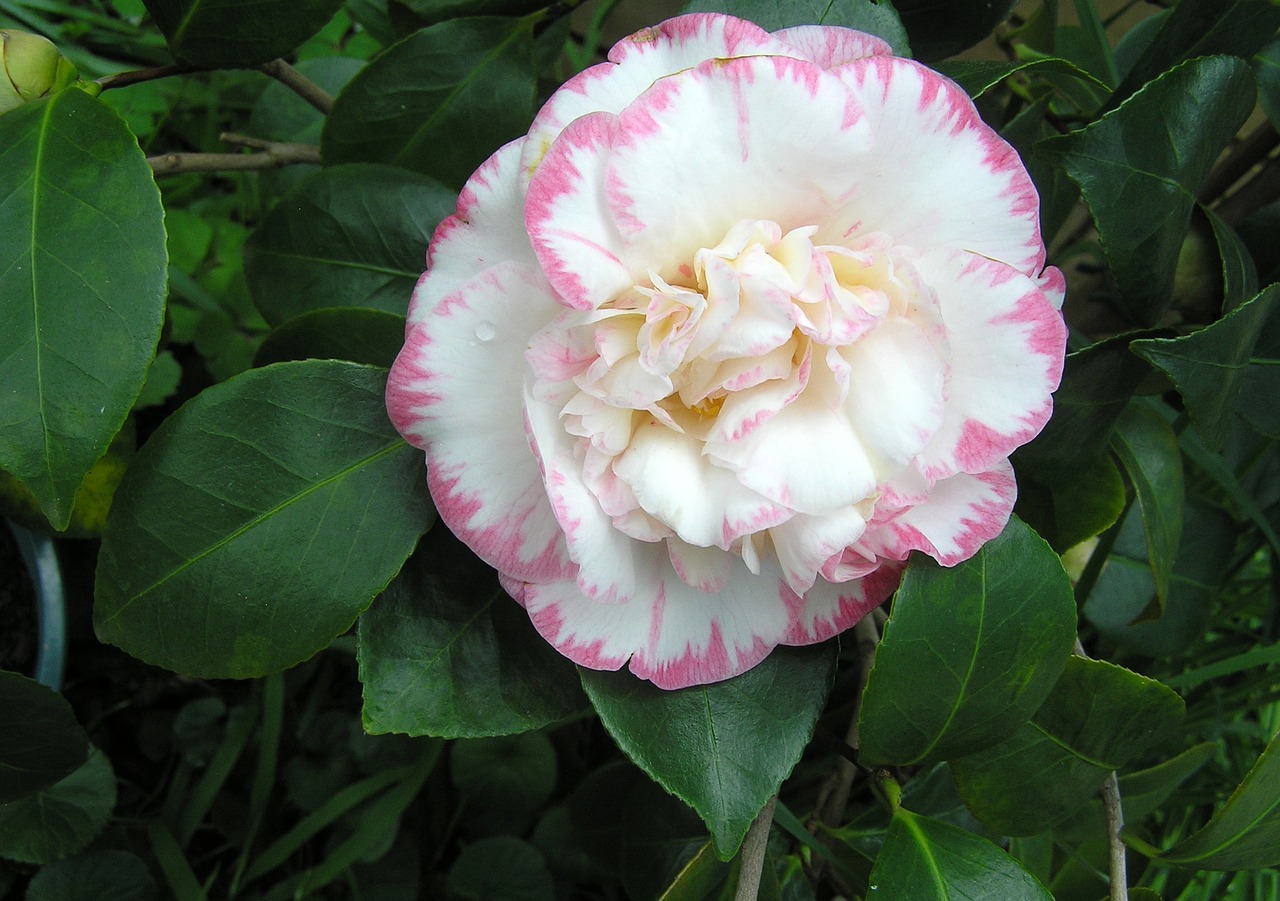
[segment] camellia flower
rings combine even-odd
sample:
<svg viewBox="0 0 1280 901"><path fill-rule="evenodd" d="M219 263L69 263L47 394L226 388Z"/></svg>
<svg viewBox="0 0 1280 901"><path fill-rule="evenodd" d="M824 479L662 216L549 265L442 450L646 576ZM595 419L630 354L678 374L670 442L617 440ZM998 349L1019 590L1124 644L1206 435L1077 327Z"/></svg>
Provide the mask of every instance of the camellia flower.
<svg viewBox="0 0 1280 901"><path fill-rule="evenodd" d="M817 643L849 627L891 594L913 549L953 566L1001 532L1012 510L1016 490L1008 455L1045 425L1064 356L1063 277L1045 264L1036 192L1016 153L984 123L959 87L860 31L812 25L768 33L748 22L721 15L685 15L633 35L550 97L526 136L501 148L469 179L454 215L439 226L409 311L406 343L390 375L387 406L399 431L428 454L428 484L444 523L491 565L549 643L583 667L630 670L666 689L716 681L748 670L777 646Z"/></svg>

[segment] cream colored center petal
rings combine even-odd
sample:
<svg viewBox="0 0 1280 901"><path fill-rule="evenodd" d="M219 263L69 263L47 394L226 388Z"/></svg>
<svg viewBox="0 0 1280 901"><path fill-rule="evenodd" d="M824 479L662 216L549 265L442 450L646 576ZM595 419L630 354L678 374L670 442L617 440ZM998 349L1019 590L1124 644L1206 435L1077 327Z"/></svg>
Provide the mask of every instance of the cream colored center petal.
<svg viewBox="0 0 1280 901"><path fill-rule="evenodd" d="M815 245L813 226L785 231L772 221L744 221L678 268L679 277L669 281L654 275L591 312L567 312L530 342L537 396L562 399L560 425L578 440L585 483L618 529L642 541L666 541L677 573L693 586L714 591L729 560L758 572L761 554L775 554L794 590L806 591L826 562L858 538L873 514L881 485L906 469L941 424L949 357L945 330L934 295L918 278L905 251L882 235L863 236L855 246Z"/></svg>

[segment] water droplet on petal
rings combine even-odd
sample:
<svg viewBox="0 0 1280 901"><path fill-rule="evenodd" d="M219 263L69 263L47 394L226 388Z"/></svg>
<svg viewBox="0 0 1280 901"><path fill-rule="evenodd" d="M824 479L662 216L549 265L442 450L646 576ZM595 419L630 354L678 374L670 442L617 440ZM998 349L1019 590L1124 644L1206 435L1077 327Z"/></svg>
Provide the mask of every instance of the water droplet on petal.
<svg viewBox="0 0 1280 901"><path fill-rule="evenodd" d="M487 321L481 321L475 328L475 334L477 339L483 342L491 341L496 336L496 330L493 324Z"/></svg>

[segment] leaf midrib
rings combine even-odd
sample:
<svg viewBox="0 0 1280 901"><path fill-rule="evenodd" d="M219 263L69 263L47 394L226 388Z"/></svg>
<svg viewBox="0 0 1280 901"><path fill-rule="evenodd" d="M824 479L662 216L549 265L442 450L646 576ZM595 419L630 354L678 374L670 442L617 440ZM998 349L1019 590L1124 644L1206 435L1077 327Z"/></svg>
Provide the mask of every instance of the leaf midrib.
<svg viewBox="0 0 1280 901"><path fill-rule="evenodd" d="M397 451L407 443L402 439L398 439L389 445L356 461L333 474L311 484L301 491L287 497L271 508L259 514L233 531L163 575L145 588L135 593L102 620L104 626L115 620L136 602L179 575L206 557L231 543L239 537L282 511L324 487L345 477L353 472Z"/></svg>

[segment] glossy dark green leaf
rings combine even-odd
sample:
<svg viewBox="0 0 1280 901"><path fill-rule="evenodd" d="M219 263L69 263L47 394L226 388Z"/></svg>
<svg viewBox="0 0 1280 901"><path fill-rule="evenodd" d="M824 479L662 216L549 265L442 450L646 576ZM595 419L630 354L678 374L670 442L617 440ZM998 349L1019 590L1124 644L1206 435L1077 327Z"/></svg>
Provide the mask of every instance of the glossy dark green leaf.
<svg viewBox="0 0 1280 901"><path fill-rule="evenodd" d="M1173 8L1117 89L1113 104L1125 99L1149 81L1183 61L1196 57L1226 54L1249 58L1273 37L1280 26L1280 7L1269 0L1181 0Z"/></svg>
<svg viewBox="0 0 1280 901"><path fill-rule="evenodd" d="M106 826L116 803L117 791L116 779L110 763L102 751L92 748L83 764L61 780L33 794L8 804L0 805L0 857L25 863L47 864L75 853L87 846Z"/></svg>
<svg viewBox="0 0 1280 901"><path fill-rule="evenodd" d="M1218 248L1222 269L1223 295L1222 307L1224 311L1231 311L1257 294L1259 289L1259 279L1256 265L1247 247L1237 232L1218 215L1206 207L1202 207L1211 227Z"/></svg>
<svg viewBox="0 0 1280 901"><path fill-rule="evenodd" d="M1192 502L1186 506L1184 527L1170 580L1169 592L1159 617L1151 617L1151 611L1161 611L1155 597L1154 580L1148 558L1141 512L1136 506L1130 509L1082 610L1083 617L1111 641L1126 650L1153 657L1181 657L1194 649L1212 614L1214 601L1234 551L1239 528L1229 514L1220 508Z"/></svg>
<svg viewBox="0 0 1280 901"><path fill-rule="evenodd" d="M1061 673L1075 638L1075 606L1069 581L1056 554L1038 535L1014 518L1001 535L986 544L974 557L948 569L921 555L914 559L896 596L869 678L860 713L861 759L866 763L904 765L951 758L995 743L1030 718Z"/></svg>
<svg viewBox="0 0 1280 901"><path fill-rule="evenodd" d="M1037 72L1052 71L1106 90L1106 85L1089 73L1067 60L1051 57L1014 61L984 60L955 60L937 65L937 69L959 84L971 97L976 98L1012 75L1033 70Z"/></svg>
<svg viewBox="0 0 1280 901"><path fill-rule="evenodd" d="M1083 541L1104 531L1116 522L1123 511L1126 502L1124 481L1110 456L1101 456L1078 469L1037 471L1037 477L1018 475L1019 492L1015 512L1060 554Z"/></svg>
<svg viewBox="0 0 1280 901"><path fill-rule="evenodd" d="M392 0L392 3L397 3L406 7L426 25L434 24L453 18L472 16L518 16L531 13L547 5L546 0Z"/></svg>
<svg viewBox="0 0 1280 901"><path fill-rule="evenodd" d="M1011 857L994 844L972 833L910 812L901 807L896 810L871 876L869 897L879 901L954 901L961 898L973 901L1052 901L1052 895Z"/></svg>
<svg viewBox="0 0 1280 901"><path fill-rule="evenodd" d="M1187 336L1171 339L1147 339L1133 342L1131 349L1168 375L1182 395L1193 425L1211 449L1221 449L1230 435L1234 424L1236 406L1249 368L1268 365L1254 358L1255 349L1264 327L1280 300L1280 284L1270 288L1211 325Z"/></svg>
<svg viewBox="0 0 1280 901"><path fill-rule="evenodd" d="M985 38L1009 16L1016 4L1016 0L896 0L893 4L905 28L915 57L926 62L943 59L975 45Z"/></svg>
<svg viewBox="0 0 1280 901"><path fill-rule="evenodd" d="M255 366L304 359L337 359L386 367L391 367L404 342L405 322L404 316L379 310L355 308L329 308L305 313L287 321L271 331L259 347L254 359Z"/></svg>
<svg viewBox="0 0 1280 901"><path fill-rule="evenodd" d="M624 670L615 673L580 669L583 686L607 730L626 754L661 785L694 808L709 826L717 854L724 860L735 854L751 822L795 766L810 738L833 679L836 653L832 643L802 648L779 647L760 664L738 677L722 682L676 690L662 690Z"/></svg>
<svg viewBox="0 0 1280 901"><path fill-rule="evenodd" d="M172 415L139 451L114 498L97 570L95 624L99 637L144 660L195 676L245 678L282 670L318 652L349 627L399 569L431 517L419 451L407 447L388 422L383 402L385 370L334 361L303 361L254 370L203 392Z"/></svg>
<svg viewBox="0 0 1280 901"><path fill-rule="evenodd" d="M1176 263L1198 190L1217 157L1247 118L1254 105L1253 81L1247 64L1238 58L1221 56L1193 59L1165 73L1118 108L1082 130L1040 142L1036 151L1043 159L1063 168L1082 189L1120 293L1120 303L1137 324L1152 325L1169 305ZM1152 134L1168 137L1153 141Z"/></svg>
<svg viewBox="0 0 1280 901"><path fill-rule="evenodd" d="M1264 435L1274 438L1280 438L1280 403L1275 402L1280 396L1280 314L1273 313L1263 325L1251 358L1251 364L1246 368L1235 412L1252 427ZM1280 290L1274 285L1263 293L1273 296Z"/></svg>
<svg viewBox="0 0 1280 901"><path fill-rule="evenodd" d="M898 56L911 56L907 32L893 4L876 2L872 0L691 0L681 12L698 12L723 13L747 19L772 32L789 27L814 24L852 28L876 35L887 41Z"/></svg>
<svg viewBox="0 0 1280 901"><path fill-rule="evenodd" d="M121 427L144 383L164 318L166 258L162 205L148 164L124 122L108 107L79 90L66 90L48 99L13 109L0 119L0 303L0 468L19 478L35 494L46 517L58 529L67 528L77 488Z"/></svg>
<svg viewBox="0 0 1280 901"><path fill-rule="evenodd" d="M1183 701L1171 690L1156 681L1104 661L1073 657L1047 699L1031 720L998 745L951 762L959 793L976 816L996 832L1008 835L1031 835L1046 829L1083 807L1112 770L1116 770L1179 727L1184 713Z"/></svg>
<svg viewBox="0 0 1280 901"><path fill-rule="evenodd" d="M1273 38L1268 44L1259 50L1252 60L1256 79L1258 83L1259 99L1268 118L1274 127L1280 128L1280 38Z"/></svg>
<svg viewBox="0 0 1280 901"><path fill-rule="evenodd" d="M426 247L437 224L454 211L457 194L430 178L390 166L360 164L328 167L303 183L266 215L245 245L245 275L260 312L274 326L300 315L324 308L371 308L404 316L412 290L426 263Z"/></svg>
<svg viewBox="0 0 1280 901"><path fill-rule="evenodd" d="M1147 557L1155 582L1156 598L1162 606L1168 595L1170 574L1174 565L1181 535L1185 497L1182 460L1176 436L1168 422L1146 404L1135 403L1127 407L1121 416L1112 439L1112 446L1132 485L1142 514L1147 547Z"/></svg>
<svg viewBox="0 0 1280 901"><path fill-rule="evenodd" d="M1280 733L1271 739L1255 764L1224 805L1201 830L1158 857L1160 862L1199 869L1222 870L1252 869L1280 865Z"/></svg>
<svg viewBox="0 0 1280 901"><path fill-rule="evenodd" d="M164 35L175 60L189 65L222 68L255 66L289 54L320 29L341 8L342 0L142 0L154 21Z"/></svg>
<svg viewBox="0 0 1280 901"><path fill-rule="evenodd" d="M53 784L69 774L83 763L88 751L87 739L70 706L61 695L31 679L13 672L0 671L0 804L8 803Z"/></svg>
<svg viewBox="0 0 1280 901"><path fill-rule="evenodd" d="M1060 479L1064 471L1089 466L1106 453L1116 423L1136 389L1149 371L1149 365L1129 351L1129 345L1135 335L1121 335L1067 355L1061 384L1055 394L1053 416L1041 433L1027 445L1015 452L1013 459L1020 475L1027 472L1049 481Z"/></svg>
<svg viewBox="0 0 1280 901"><path fill-rule="evenodd" d="M373 733L394 732L445 737L474 737L525 732L580 712L587 707L573 665L537 634L523 609L499 587L495 574L441 525L430 531L398 577L359 620L359 674L364 687L364 728Z"/></svg>
<svg viewBox="0 0 1280 901"><path fill-rule="evenodd" d="M533 114L535 78L531 22L492 17L456 19L419 31L388 49L365 68L340 93L324 127L321 146L326 164L362 161L391 164L424 173L457 188L499 146L525 132Z"/></svg>
<svg viewBox="0 0 1280 901"><path fill-rule="evenodd" d="M135 854L123 850L107 849L92 849L42 868L32 879L24 901L160 901L160 891L145 862Z"/></svg>

